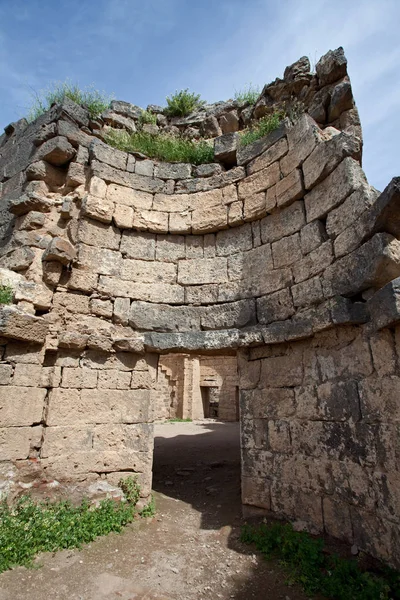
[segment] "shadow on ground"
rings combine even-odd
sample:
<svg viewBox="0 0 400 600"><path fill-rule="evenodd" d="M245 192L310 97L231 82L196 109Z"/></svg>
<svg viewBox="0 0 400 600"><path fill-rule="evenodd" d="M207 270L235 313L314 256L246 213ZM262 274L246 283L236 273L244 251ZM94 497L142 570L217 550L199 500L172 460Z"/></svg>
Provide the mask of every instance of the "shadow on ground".
<svg viewBox="0 0 400 600"><path fill-rule="evenodd" d="M240 542L240 530L243 523L240 489L240 444L238 423L206 422L197 424L156 424L155 435L153 478L153 489L167 497L174 498L189 504L201 514L201 528L218 532L225 536L227 547L242 555L251 555L255 550ZM236 600L302 600L307 597L300 589L286 586L284 572L275 564L257 559L245 581L239 579L230 597ZM186 429L188 434L179 433Z"/></svg>

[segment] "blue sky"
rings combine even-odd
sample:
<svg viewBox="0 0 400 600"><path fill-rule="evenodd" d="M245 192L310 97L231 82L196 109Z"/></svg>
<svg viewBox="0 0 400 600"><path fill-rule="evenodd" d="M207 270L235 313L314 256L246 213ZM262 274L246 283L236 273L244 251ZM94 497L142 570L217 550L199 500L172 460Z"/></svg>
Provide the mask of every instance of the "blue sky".
<svg viewBox="0 0 400 600"><path fill-rule="evenodd" d="M0 0L0 124L4 126L25 114L31 102L31 94L46 87L53 81L71 80L84 87L89 84L114 96L145 107L148 103L165 104L165 96L186 86L211 102L232 97L235 91L249 83L262 85L282 76L285 67L304 55L308 55L313 65L325 51L343 45L349 62L349 71L364 130L364 168L371 184L382 190L392 177L400 174L398 141L400 137L400 44L399 40L400 0L220 0L57 0Z"/></svg>

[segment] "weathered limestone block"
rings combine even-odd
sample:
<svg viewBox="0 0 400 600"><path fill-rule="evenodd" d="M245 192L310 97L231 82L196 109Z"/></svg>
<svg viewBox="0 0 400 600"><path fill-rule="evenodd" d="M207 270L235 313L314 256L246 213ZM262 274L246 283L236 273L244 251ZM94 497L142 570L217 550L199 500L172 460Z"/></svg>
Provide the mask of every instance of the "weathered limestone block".
<svg viewBox="0 0 400 600"><path fill-rule="evenodd" d="M245 165L260 155L268 151L268 149L276 144L280 140L286 136L287 130L286 124L282 123L279 127L266 136L246 146L239 146L237 153L237 165ZM248 174L251 174L249 170Z"/></svg>
<svg viewBox="0 0 400 600"><path fill-rule="evenodd" d="M311 153L315 147L321 140L321 131L313 119L306 113L296 122L292 128L288 129L287 136L289 152L280 161L280 166L283 176L287 175L296 168L298 168Z"/></svg>
<svg viewBox="0 0 400 600"><path fill-rule="evenodd" d="M309 253L317 248L326 240L327 236L324 226L322 222L317 220L310 223L303 227L300 232L301 242L301 248L304 255Z"/></svg>
<svg viewBox="0 0 400 600"><path fill-rule="evenodd" d="M397 323L400 319L400 278L396 278L388 283L374 294L367 302L367 307L373 324L376 329L382 329L386 327L390 327Z"/></svg>
<svg viewBox="0 0 400 600"><path fill-rule="evenodd" d="M146 260L155 260L156 237L154 234L133 232L124 231L122 235L120 251L124 257Z"/></svg>
<svg viewBox="0 0 400 600"><path fill-rule="evenodd" d="M273 265L275 269L288 266L302 259L302 255L300 241L300 237L298 233L283 238L271 244L273 260Z"/></svg>
<svg viewBox="0 0 400 600"><path fill-rule="evenodd" d="M280 177L279 164L278 162L274 162L270 166L260 170L244 179L245 180L239 182L238 191L239 195L239 199L244 199L257 193L266 190L273 185L278 182Z"/></svg>
<svg viewBox="0 0 400 600"><path fill-rule="evenodd" d="M72 188L77 187L86 183L86 174L84 166L76 162L71 162L68 168L68 172L66 178L66 183L67 187Z"/></svg>
<svg viewBox="0 0 400 600"><path fill-rule="evenodd" d="M246 224L233 230L228 230L217 233L216 238L216 256L229 256L238 252L241 252L249 250L253 247L252 240L252 233L250 224Z"/></svg>
<svg viewBox="0 0 400 600"><path fill-rule="evenodd" d="M91 369L83 367L83 368L78 367L76 368L68 367L64 367L62 371L62 378L61 387L64 388L88 388L88 389L97 387L97 383L98 371Z"/></svg>
<svg viewBox="0 0 400 600"><path fill-rule="evenodd" d="M19 223L15 226L21 230L29 230L27 231L43 228L46 218L46 217L43 213L35 211L31 211L26 214L21 218L19 219Z"/></svg>
<svg viewBox="0 0 400 600"><path fill-rule="evenodd" d="M31 426L35 424L39 424L42 420L42 415L46 393L46 389L27 387L22 387L9 386L5 387L0 387L0 403L2 418L2 427Z"/></svg>
<svg viewBox="0 0 400 600"><path fill-rule="evenodd" d="M59 292L55 292L53 299L53 309L57 312L62 312L66 311L71 313L86 314L90 314L89 305L89 297L79 294L73 293Z"/></svg>
<svg viewBox="0 0 400 600"><path fill-rule="evenodd" d="M280 208L282 208L303 197L304 193L302 175L300 169L294 169L291 173L276 183L275 188L276 205Z"/></svg>
<svg viewBox="0 0 400 600"><path fill-rule="evenodd" d="M14 307L10 306L0 306L0 334L5 337L39 344L44 342L48 329L48 324L43 318L34 316L21 311Z"/></svg>
<svg viewBox="0 0 400 600"><path fill-rule="evenodd" d="M345 201L327 215L326 225L326 229L329 236L335 238L343 231L352 225L376 200L379 194L378 192L369 186L362 186L351 194Z"/></svg>
<svg viewBox="0 0 400 600"><path fill-rule="evenodd" d="M15 365L13 380L12 384L15 386L32 387L39 387L41 380L42 368L40 365L19 363Z"/></svg>
<svg viewBox="0 0 400 600"><path fill-rule="evenodd" d="M263 244L276 241L284 237L295 233L301 229L305 224L304 204L300 201L297 201L289 206L274 214L268 215L261 221L261 236Z"/></svg>
<svg viewBox="0 0 400 600"><path fill-rule="evenodd" d="M28 181L37 180L41 180L46 182L49 187L59 187L63 185L65 181L65 172L54 167L48 163L44 161L38 161L30 164L27 168L26 172L26 176Z"/></svg>
<svg viewBox="0 0 400 600"><path fill-rule="evenodd" d="M292 286L291 290L295 307L303 306L305 307L315 303L321 302L324 298L320 277L316 276L306 280L296 285Z"/></svg>
<svg viewBox="0 0 400 600"><path fill-rule="evenodd" d="M132 302L129 314L129 325L135 329L142 330L152 330L170 332L181 331L200 330L200 311L191 307L173 307L163 304L154 304L143 302Z"/></svg>
<svg viewBox="0 0 400 600"><path fill-rule="evenodd" d="M153 210L171 212L182 212L188 210L192 207L192 201L194 205L199 195L196 194L192 200L192 195L186 194L176 194L172 195L162 194L155 194L152 206Z"/></svg>
<svg viewBox="0 0 400 600"><path fill-rule="evenodd" d="M143 283L153 283L157 282L164 283L175 283L177 276L177 267L175 264L171 263L150 262L133 259L125 259L120 263L119 276L123 279L134 282Z"/></svg>
<svg viewBox="0 0 400 600"><path fill-rule="evenodd" d="M107 248L114 250L118 250L121 236L119 230L112 226L98 222L98 221L82 219L79 223L77 235L77 241L93 246Z"/></svg>
<svg viewBox="0 0 400 600"><path fill-rule="evenodd" d="M154 173L155 177L158 177L162 179L188 179L191 175L191 165L187 163L157 163L155 166Z"/></svg>
<svg viewBox="0 0 400 600"><path fill-rule="evenodd" d="M257 319L259 323L266 324L287 319L293 315L295 311L290 293L288 289L284 289L265 297L257 298Z"/></svg>
<svg viewBox="0 0 400 600"><path fill-rule="evenodd" d="M89 149L89 156L91 160L98 160L118 169L124 170L126 168L128 155L124 152L123 152L104 143L97 139L93 139L90 144Z"/></svg>
<svg viewBox="0 0 400 600"><path fill-rule="evenodd" d="M338 132L338 134L318 145L304 162L302 166L304 177L304 184L306 189L310 189L329 175L345 157L351 157L358 160L361 152L361 145L360 140L344 132Z"/></svg>
<svg viewBox="0 0 400 600"><path fill-rule="evenodd" d="M343 202L351 193L367 184L365 175L357 161L347 156L330 175L308 193L305 197L305 204L307 216L307 222L323 217L333 209Z"/></svg>
<svg viewBox="0 0 400 600"><path fill-rule="evenodd" d="M76 151L66 138L61 136L56 136L41 145L36 152L35 159L37 161L43 160L55 166L61 166L70 161L76 153Z"/></svg>
<svg viewBox="0 0 400 600"><path fill-rule="evenodd" d="M169 214L166 212L162 212L151 210L143 210L140 212L134 212L132 226L140 230L148 230L154 232L159 232L164 233L168 232L168 228Z"/></svg>
<svg viewBox="0 0 400 600"><path fill-rule="evenodd" d="M185 285L192 285L224 282L228 280L227 267L227 259L223 257L218 257L210 259L198 259L179 261L178 266L178 283Z"/></svg>
<svg viewBox="0 0 400 600"><path fill-rule="evenodd" d="M137 333L135 333L135 337L117 338L113 340L113 345L116 351L126 352L139 354L144 353L144 336ZM128 311L128 317L129 315L129 309Z"/></svg>
<svg viewBox="0 0 400 600"><path fill-rule="evenodd" d="M141 160L135 161L132 166L131 159L131 155L129 155L128 160L128 165L130 168L126 169L131 172L134 172L139 175L143 175L149 177L153 177L154 173L154 165L155 167L154 161L145 159L146 160Z"/></svg>
<svg viewBox="0 0 400 600"><path fill-rule="evenodd" d="M241 301L209 307L205 307L201 314L201 327L206 330L211 329L222 329L248 326L256 323L256 317L255 304L253 300L241 300Z"/></svg>
<svg viewBox="0 0 400 600"><path fill-rule="evenodd" d="M243 223L244 219L243 212L243 201L237 201L239 202L234 202L228 206L228 226L234 226Z"/></svg>
<svg viewBox="0 0 400 600"><path fill-rule="evenodd" d="M27 269L31 265L35 258L35 252L30 248L25 246L25 247L18 248L10 253L5 255L0 258L0 266L2 269L6 269L14 271L22 271Z"/></svg>
<svg viewBox="0 0 400 600"><path fill-rule="evenodd" d="M322 57L320 59L316 65L316 71L319 81L321 87L337 81L347 75L347 60L344 54L343 48L341 47L333 51L330 51Z"/></svg>
<svg viewBox="0 0 400 600"><path fill-rule="evenodd" d="M28 194L24 194L15 199L9 200L8 210L13 214L19 216L24 215L30 211L45 212L50 212L53 205L52 201L46 198L40 196L37 194L32 193Z"/></svg>
<svg viewBox="0 0 400 600"><path fill-rule="evenodd" d="M323 287L325 296L330 297L337 294L346 295L359 292L369 288L379 288L400 275L400 242L388 234L381 233L374 236L359 248L348 255L338 260L326 269L323 278Z"/></svg>
<svg viewBox="0 0 400 600"><path fill-rule="evenodd" d="M332 242L328 240L297 262L293 267L293 274L295 283L299 283L323 272L334 260L334 256L332 246Z"/></svg>
<svg viewBox="0 0 400 600"><path fill-rule="evenodd" d="M389 422L391 423L400 421L400 407L398 401L400 386L400 377L392 375L384 377L372 377L362 380L359 384L359 389L362 417L365 422Z"/></svg>
<svg viewBox="0 0 400 600"><path fill-rule="evenodd" d="M274 144L268 148L259 156L254 159L248 163L247 168L247 174L250 175L262 169L266 168L276 161L283 157L288 151L288 145L286 137L283 137Z"/></svg>
<svg viewBox="0 0 400 600"><path fill-rule="evenodd" d="M189 211L185 211L181 213L170 213L169 218L169 233L191 233L192 215ZM213 228L212 224L210 228Z"/></svg>
<svg viewBox="0 0 400 600"><path fill-rule="evenodd" d="M131 207L138 210L150 210L152 206L153 200L152 194L147 192L128 188L123 186L111 183L111 184L107 186L107 197L110 201L115 202L116 205L121 204Z"/></svg>
<svg viewBox="0 0 400 600"><path fill-rule="evenodd" d="M67 240L59 237L53 238L43 254L42 259L44 261L56 261L64 265L67 265L76 258L76 251L73 245Z"/></svg>
<svg viewBox="0 0 400 600"><path fill-rule="evenodd" d="M226 134L236 132L239 130L239 122L238 111L234 110L223 114L219 119L219 124L223 134Z"/></svg>
<svg viewBox="0 0 400 600"><path fill-rule="evenodd" d="M121 324L125 326L128 325L130 304L130 298L121 298L117 297L114 302L113 309L113 320L117 323Z"/></svg>
<svg viewBox="0 0 400 600"><path fill-rule="evenodd" d="M343 112L350 110L354 107L354 102L351 85L349 81L343 81L334 87L331 93L331 101L328 110L328 121L331 122L338 118Z"/></svg>
<svg viewBox="0 0 400 600"><path fill-rule="evenodd" d="M92 173L110 184L115 184L128 187L137 190L151 193L162 192L164 188L164 181L158 178L153 178L132 173L116 169L104 163L102 163L96 160L92 160L91 165Z"/></svg>
<svg viewBox="0 0 400 600"><path fill-rule="evenodd" d="M109 109L102 113L102 117L105 123L113 127L124 129L130 133L136 133L136 125L134 120L128 117L123 116Z"/></svg>
<svg viewBox="0 0 400 600"><path fill-rule="evenodd" d="M107 295L115 297L127 297L135 300L139 300L149 302L175 304L183 304L184 300L184 289L181 285L177 285L160 283L137 283L123 280L116 277L102 276L99 277L98 291Z"/></svg>
<svg viewBox="0 0 400 600"><path fill-rule="evenodd" d="M59 344L58 344L60 348L83 349L85 348L88 340L88 335L79 333L74 331L68 331L60 334L59 339Z"/></svg>
<svg viewBox="0 0 400 600"><path fill-rule="evenodd" d="M116 205L114 209L113 219L117 227L121 229L128 229L132 228L134 213L134 209L128 206L120 205Z"/></svg>
<svg viewBox="0 0 400 600"><path fill-rule="evenodd" d="M97 273L90 273L86 271L75 268L70 272L69 280L65 283L68 289L90 293L96 289L98 281L98 277Z"/></svg>
<svg viewBox="0 0 400 600"><path fill-rule="evenodd" d="M111 319L113 314L113 303L109 300L103 300L95 298L90 299L90 310L92 314L109 319Z"/></svg>
<svg viewBox="0 0 400 600"><path fill-rule="evenodd" d="M101 198L89 195L86 195L82 202L82 213L88 217L97 221L105 223L111 223L113 215L114 209L114 203L106 198Z"/></svg>
<svg viewBox="0 0 400 600"><path fill-rule="evenodd" d="M129 103L125 101L117 100L112 100L110 105L110 109L114 112L121 115L131 119L139 119L142 115L143 109L133 104Z"/></svg>
<svg viewBox="0 0 400 600"><path fill-rule="evenodd" d="M96 176L94 176L90 178L89 187L89 191L90 195L100 198L104 198L106 196L107 190L107 185L103 180Z"/></svg>
<svg viewBox="0 0 400 600"><path fill-rule="evenodd" d="M84 424L133 423L148 422L150 414L150 395L149 390L113 390L111 395L109 390L87 389L77 390L58 388L50 391L47 425L50 427L58 425L77 425Z"/></svg>

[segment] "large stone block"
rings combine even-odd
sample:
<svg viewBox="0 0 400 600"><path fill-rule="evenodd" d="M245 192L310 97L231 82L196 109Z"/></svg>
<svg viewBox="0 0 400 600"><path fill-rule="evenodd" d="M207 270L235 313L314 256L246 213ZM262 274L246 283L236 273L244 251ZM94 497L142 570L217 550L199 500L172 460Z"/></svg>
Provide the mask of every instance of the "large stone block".
<svg viewBox="0 0 400 600"><path fill-rule="evenodd" d="M54 237L51 241L47 247L42 257L42 261L54 261L59 262L64 265L70 264L76 257L76 250L72 244L68 240L58 237Z"/></svg>
<svg viewBox="0 0 400 600"><path fill-rule="evenodd" d="M111 394L109 390L99 389L83 389L82 391L58 388L50 392L47 422L48 427L59 425L101 424L118 423L133 423L148 422L150 414L150 390L112 390Z"/></svg>
<svg viewBox="0 0 400 600"><path fill-rule="evenodd" d="M111 225L104 224L97 221L82 219L79 224L77 235L77 241L79 241L92 246L107 248L114 250L118 250L121 238L121 234L118 229L117 229Z"/></svg>
<svg viewBox="0 0 400 600"><path fill-rule="evenodd" d="M107 186L107 199L113 202L117 205L121 204L125 206L128 206L137 210L150 210L153 202L153 195L150 193L133 189L112 183Z"/></svg>
<svg viewBox="0 0 400 600"><path fill-rule="evenodd" d="M114 203L107 198L101 198L94 196L86 195L82 202L82 214L90 218L107 224L111 223L113 215L114 209Z"/></svg>
<svg viewBox="0 0 400 600"><path fill-rule="evenodd" d="M219 329L241 327L252 325L256 322L255 305L253 300L244 300L227 304L222 304L214 306L205 307L201 314L201 325L202 329Z"/></svg>
<svg viewBox="0 0 400 600"><path fill-rule="evenodd" d="M106 163L111 166L122 170L126 169L128 153L123 152L104 143L97 139L95 139L90 143L89 150L89 156L91 160L97 160L101 162Z"/></svg>
<svg viewBox="0 0 400 600"><path fill-rule="evenodd" d="M227 259L224 257L215 257L217 258L205 259L198 259L179 261L178 266L178 283L185 285L191 285L226 282L228 280L227 267Z"/></svg>
<svg viewBox="0 0 400 600"><path fill-rule="evenodd" d="M246 224L231 230L223 231L218 233L216 236L216 252L217 256L228 256L238 252L250 250L253 246L252 233L250 224Z"/></svg>
<svg viewBox="0 0 400 600"><path fill-rule="evenodd" d="M31 387L5 386L7 387L0 387L0 398L1 422L3 427L11 427L30 426L41 423L45 399L47 391L46 389Z"/></svg>
<svg viewBox="0 0 400 600"><path fill-rule="evenodd" d="M271 244L274 268L279 268L288 266L300 260L302 257L300 242L300 237L298 233L283 238Z"/></svg>
<svg viewBox="0 0 400 600"><path fill-rule="evenodd" d="M337 294L342 295L354 294L369 288L379 288L400 275L400 242L388 234L381 233L374 236L359 248L348 255L338 260L326 269L323 278L323 287L325 296L330 297Z"/></svg>
<svg viewBox="0 0 400 600"><path fill-rule="evenodd" d="M293 234L301 229L305 224L304 204L300 201L296 201L291 205L274 214L268 215L261 221L261 236L263 243L273 242L289 235Z"/></svg>
<svg viewBox="0 0 400 600"><path fill-rule="evenodd" d="M266 190L279 181L280 176L279 163L275 162L269 166L249 176L239 183L238 189L239 199L244 199L257 193Z"/></svg>
<svg viewBox="0 0 400 600"><path fill-rule="evenodd" d="M140 232L130 232L124 231L121 240L120 252L127 257L130 258L153 261L155 258L156 238L155 234L152 234Z"/></svg>
<svg viewBox="0 0 400 600"><path fill-rule="evenodd" d="M174 263L156 262L152 262L133 259L123 259L120 264L119 275L121 278L132 282L143 283L175 283L177 276L177 267Z"/></svg>
<svg viewBox="0 0 400 600"><path fill-rule="evenodd" d="M332 210L342 203L351 193L367 184L365 175L357 161L350 157L347 157L340 163L338 167L319 184L310 191L305 197L305 204L307 216L307 222L326 216Z"/></svg>
<svg viewBox="0 0 400 600"><path fill-rule="evenodd" d="M35 159L37 161L43 160L55 166L61 166L70 161L74 156L76 152L75 148L70 144L66 137L56 136L41 145L36 152Z"/></svg>
<svg viewBox="0 0 400 600"><path fill-rule="evenodd" d="M39 344L43 343L47 334L49 325L47 321L40 317L36 317L30 314L23 312L12 306L0 306L0 334L5 337Z"/></svg>
<svg viewBox="0 0 400 600"><path fill-rule="evenodd" d="M340 47L335 50L331 50L322 57L321 57L316 65L316 71L319 81L321 87L337 81L347 75L347 60L344 54L343 48Z"/></svg>
<svg viewBox="0 0 400 600"><path fill-rule="evenodd" d="M247 167L247 172L249 176L256 172L269 166L274 162L278 160L284 156L288 151L288 146L287 139L283 137L270 147L265 150L261 155L254 159L249 163Z"/></svg>
<svg viewBox="0 0 400 600"><path fill-rule="evenodd" d="M362 419L367 422L389 422L391 423L400 421L400 406L398 400L400 388L400 378L397 376L388 376L384 377L372 377L362 380L359 385Z"/></svg>
<svg viewBox="0 0 400 600"><path fill-rule="evenodd" d="M183 304L184 300L184 287L178 285L159 283L137 283L121 279L117 277L100 276L98 287L99 291L109 296L118 297L127 297L136 300L159 303L179 304Z"/></svg>
<svg viewBox="0 0 400 600"><path fill-rule="evenodd" d="M379 290L368 300L367 307L373 323L376 329L382 329L386 327L390 327L400 321L400 278L396 278L388 283L383 288Z"/></svg>
<svg viewBox="0 0 400 600"><path fill-rule="evenodd" d="M295 310L293 306L293 301L289 289L284 289L274 293L257 299L257 321L263 324L266 324L287 319L294 314Z"/></svg>
<svg viewBox="0 0 400 600"><path fill-rule="evenodd" d="M164 304L155 304L144 302L132 302L129 314L129 324L132 328L140 330L152 330L170 332L181 331L200 330L200 310L192 307L175 307Z"/></svg>

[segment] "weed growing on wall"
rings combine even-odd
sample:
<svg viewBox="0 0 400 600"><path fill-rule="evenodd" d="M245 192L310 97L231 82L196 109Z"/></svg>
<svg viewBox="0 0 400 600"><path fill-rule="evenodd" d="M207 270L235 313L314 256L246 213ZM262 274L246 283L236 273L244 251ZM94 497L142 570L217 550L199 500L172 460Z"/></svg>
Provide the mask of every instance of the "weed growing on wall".
<svg viewBox="0 0 400 600"><path fill-rule="evenodd" d="M139 513L142 518L147 518L152 517L154 516L156 511L155 500L153 493L149 502Z"/></svg>
<svg viewBox="0 0 400 600"><path fill-rule="evenodd" d="M13 303L12 302L13 296L13 290L11 286L0 284L0 305L9 304Z"/></svg>
<svg viewBox="0 0 400 600"><path fill-rule="evenodd" d="M152 502L139 513L135 507L139 497L140 489L135 478L129 477L119 483L127 500L123 502L116 502L110 499L105 499L97 506L92 506L86 499L78 506L73 506L69 501L53 502L34 502L28 495L18 499L14 506L9 506L4 499L0 504L0 573L16 565L30 566L36 554L40 552L53 552L60 549L77 548L111 532L121 532L124 526L133 521L136 514L150 517L155 506Z"/></svg>
<svg viewBox="0 0 400 600"><path fill-rule="evenodd" d="M325 597L337 600L400 600L400 573L388 568L382 568L381 572L362 571L356 559L347 559L324 552L324 541L319 538L314 538L307 533L294 531L291 524L273 523L256 526L245 525L242 529L241 540L246 543L255 545L266 559L278 559L286 569L289 583L300 583L307 594L322 593Z"/></svg>
<svg viewBox="0 0 400 600"><path fill-rule="evenodd" d="M166 98L167 106L164 110L165 114L170 117L183 117L188 115L192 112L204 106L205 101L201 100L200 94L190 93L187 87L186 89L177 92Z"/></svg>
<svg viewBox="0 0 400 600"><path fill-rule="evenodd" d="M78 104L87 108L91 117L95 118L109 107L112 97L107 95L91 86L82 89L69 81L64 82L55 82L49 88L33 94L33 101L27 118L30 122L34 120L49 109L53 103L61 103L66 97Z"/></svg>
<svg viewBox="0 0 400 600"><path fill-rule="evenodd" d="M155 158L162 161L191 163L196 165L206 163L213 162L214 158L214 153L213 146L204 141L193 141L170 135L164 134L152 134L144 132L138 132L133 134L129 134L122 130L116 130L107 134L106 141L109 145L127 152L140 152L151 158Z"/></svg>
<svg viewBox="0 0 400 600"><path fill-rule="evenodd" d="M249 104L254 104L258 98L261 92L259 86L255 86L251 83L239 90L235 90L234 99L240 104L248 103Z"/></svg>
<svg viewBox="0 0 400 600"><path fill-rule="evenodd" d="M156 124L157 122L157 118L156 114L154 114L146 110L142 110L138 122L139 126L141 126L144 124Z"/></svg>
<svg viewBox="0 0 400 600"><path fill-rule="evenodd" d="M240 133L240 146L246 146L267 135L279 127L285 117L284 111L277 111L272 114L261 118L249 128Z"/></svg>

